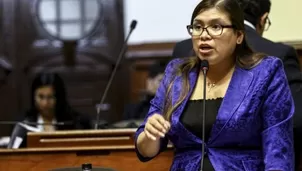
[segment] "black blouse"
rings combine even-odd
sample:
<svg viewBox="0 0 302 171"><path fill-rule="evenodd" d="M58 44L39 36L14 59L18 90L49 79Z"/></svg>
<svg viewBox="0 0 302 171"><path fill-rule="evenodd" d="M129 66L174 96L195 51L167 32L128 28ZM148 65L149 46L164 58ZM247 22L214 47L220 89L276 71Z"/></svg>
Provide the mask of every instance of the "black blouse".
<svg viewBox="0 0 302 171"><path fill-rule="evenodd" d="M186 106L184 110L184 112L181 116L180 120L185 127L194 134L201 139L202 139L202 108L203 100L190 100ZM223 98L216 98L218 99L214 99L206 100L206 113L205 138L205 142L207 142L209 138L209 136L211 132L212 127L215 122L218 111L222 102ZM209 159L205 155L204 164L204 169L207 171L214 171L214 169Z"/></svg>

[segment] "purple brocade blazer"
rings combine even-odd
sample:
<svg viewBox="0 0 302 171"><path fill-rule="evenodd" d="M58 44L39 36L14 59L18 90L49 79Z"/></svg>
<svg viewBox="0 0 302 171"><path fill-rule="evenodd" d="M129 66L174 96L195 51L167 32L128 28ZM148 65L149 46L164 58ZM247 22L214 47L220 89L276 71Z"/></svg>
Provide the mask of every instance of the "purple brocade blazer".
<svg viewBox="0 0 302 171"><path fill-rule="evenodd" d="M180 117L194 89L199 73L199 68L194 68L189 74L189 83L191 88L184 102L173 112L171 120L171 128L166 137L161 139L161 152L167 147L168 139L172 142L175 148L175 153L171 167L171 171L197 171L200 169L201 153L201 144L205 143L205 150L209 159L216 171L267 171L271 170L290 171L294 171L293 132L292 118L294 111L294 105L288 82L286 78L281 60L274 57L266 57L255 67L248 70L236 66L235 70L213 126L211 132L208 142L204 142L184 127L180 121ZM170 62L166 69L164 77L154 99L150 101L151 105L149 112L141 126L137 130L135 138L144 130L145 123L148 117L155 113L163 114L162 113L167 87L172 80L176 67L186 59L175 59ZM182 77L176 76L171 92L172 105L176 103L182 88ZM142 157L136 149L139 159L144 162L153 159Z"/></svg>

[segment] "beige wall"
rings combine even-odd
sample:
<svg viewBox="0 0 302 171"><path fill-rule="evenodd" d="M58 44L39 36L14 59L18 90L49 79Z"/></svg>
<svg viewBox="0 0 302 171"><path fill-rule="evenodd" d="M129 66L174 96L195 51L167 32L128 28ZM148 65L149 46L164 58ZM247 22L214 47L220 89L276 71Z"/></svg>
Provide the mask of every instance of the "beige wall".
<svg viewBox="0 0 302 171"><path fill-rule="evenodd" d="M270 28L267 32L265 32L264 36L272 40L277 41L302 41L302 0L271 0L272 4L271 12L269 16L271 20L272 24Z"/></svg>

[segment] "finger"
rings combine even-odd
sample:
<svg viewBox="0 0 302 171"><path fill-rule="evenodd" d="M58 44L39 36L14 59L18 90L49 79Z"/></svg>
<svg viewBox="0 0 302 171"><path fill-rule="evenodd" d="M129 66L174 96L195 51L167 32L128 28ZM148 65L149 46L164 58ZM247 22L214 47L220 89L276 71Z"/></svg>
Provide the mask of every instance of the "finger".
<svg viewBox="0 0 302 171"><path fill-rule="evenodd" d="M151 135L158 137L156 136L164 137L165 136L164 133L154 127L152 123L149 123L146 127L146 128L149 132L151 134L153 134Z"/></svg>
<svg viewBox="0 0 302 171"><path fill-rule="evenodd" d="M166 129L164 125L163 125L159 122L156 120L152 120L152 122L151 120L149 124L159 132L162 132L160 133L164 134L166 133Z"/></svg>
<svg viewBox="0 0 302 171"><path fill-rule="evenodd" d="M170 126L169 122L164 119L161 115L157 114L155 117L155 119L166 129L163 131L167 132L168 129L169 131Z"/></svg>
<svg viewBox="0 0 302 171"><path fill-rule="evenodd" d="M149 131L145 129L145 131L144 131L147 137L148 138L155 141L156 139L156 137L149 133Z"/></svg>

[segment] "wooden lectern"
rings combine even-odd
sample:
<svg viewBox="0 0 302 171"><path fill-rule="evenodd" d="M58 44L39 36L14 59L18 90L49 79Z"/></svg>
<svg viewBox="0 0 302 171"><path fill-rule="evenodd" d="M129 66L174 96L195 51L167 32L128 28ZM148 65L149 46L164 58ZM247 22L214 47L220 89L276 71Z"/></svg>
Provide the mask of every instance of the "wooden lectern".
<svg viewBox="0 0 302 171"><path fill-rule="evenodd" d="M159 171L164 171L169 170L173 157L173 151L171 147L154 159L145 163L139 161L136 155L134 147L134 134L137 129L110 129L108 130L90 130L62 131L33 133L28 133L27 143L28 147L23 149L10 149L0 150L0 170L13 171L17 170L36 171L45 171L53 169L71 167L79 167L84 163L90 163L95 167L100 167L111 168L118 171L150 171L156 170Z"/></svg>

